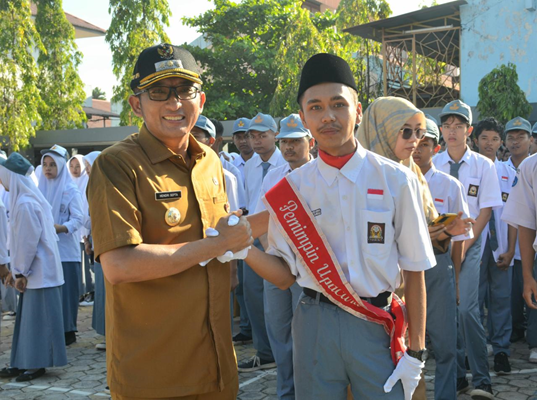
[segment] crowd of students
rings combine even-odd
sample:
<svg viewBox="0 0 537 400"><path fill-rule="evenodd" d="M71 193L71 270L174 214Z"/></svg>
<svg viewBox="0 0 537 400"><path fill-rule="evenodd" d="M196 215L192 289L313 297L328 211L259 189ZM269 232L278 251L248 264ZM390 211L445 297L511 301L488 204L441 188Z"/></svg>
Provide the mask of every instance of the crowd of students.
<svg viewBox="0 0 537 400"><path fill-rule="evenodd" d="M82 295L88 290L93 291L90 268L94 269L96 281L93 325L98 334L104 335L104 280L97 263L89 263L91 252L91 224L85 192L92 163L100 152L93 152L85 156L77 155L69 158L67 150L61 146L55 145L49 149L43 150L39 168L34 171L33 166L19 153L13 152L7 158L5 153L0 154L0 179L2 190L0 204L0 273L6 289L3 293L5 298L18 297L18 304L11 310L15 316L15 327L13 336L10 365L0 370L0 377L16 377L17 381L28 381L44 375L47 368L67 364L66 347L76 342L78 309ZM82 259L87 269L85 285L82 277Z"/></svg>
<svg viewBox="0 0 537 400"><path fill-rule="evenodd" d="M406 100L390 97L378 99L368 107L361 123L354 127L356 138L364 148L390 160L382 168L390 168L390 162L407 166L417 179L421 200L416 204L429 226L428 233L436 262L435 268L426 268L428 349L436 358L435 399L452 399L471 388L465 376L469 369L472 375L472 399L493 398L487 355L494 355L494 371L499 374L510 374L510 344L525 338L530 348L529 362L537 363L537 312L525 306L522 258L517 229L521 224L513 215L503 216L503 209L521 178L516 174L524 160L537 151L537 127L521 117L514 118L504 126L491 116L474 124L470 107L459 100L447 104L439 115L440 121L425 115ZM92 166L99 152L69 157L66 148L56 145L42 152L40 167L37 171L18 153L0 155L0 211L0 276L8 288L2 296L7 299L16 290L18 297L10 365L0 371L0 377L16 377L17 382L31 380L45 374L45 368L64 365L67 361L65 347L76 341L78 307L81 294L94 291L93 327L100 336L105 334L105 286L102 268L92 257L91 222L85 192ZM310 163L316 154L315 142L299 114L291 114L277 124L272 116L259 113L251 118L239 118L233 124L232 139L239 153L222 152L222 123L200 115L191 133L196 140L212 148L219 157L223 167L228 203L225 211L243 209L252 213L266 210L264 196L289 173ZM303 278L283 289L263 278L256 261L261 254L252 249L247 260L232 259L230 286L236 300L230 303L231 315L240 314L239 331L232 337L235 345L252 342L257 354L237 365L239 373L277 367L277 396L282 399L295 399L295 379L305 382L317 379L314 374L293 370L293 354L311 355L306 340L293 344L292 320L301 294L322 300ZM276 255L276 239L263 235L252 245L263 253ZM345 221L335 221L322 229L346 241ZM408 234L407 240L426 240L413 233L408 221L396 228ZM357 251L367 252L378 231L371 230ZM447 213L458 215L450 224L434 224L438 217ZM425 385L416 383L415 399L425 398ZM323 162L336 165L341 161L321 151ZM321 207L311 212L320 214L332 206L327 196ZM393 255L373 252L370 262ZM334 365L338 362L323 354L322 365ZM510 157L502 162L504 147L509 151ZM347 278L352 282L361 280L358 274ZM384 196L368 190L367 197ZM97 348L105 350L107 345L102 342ZM527 210L518 208L517 213L523 215ZM311 182L314 191L321 190ZM241 311L233 310L236 303Z"/></svg>

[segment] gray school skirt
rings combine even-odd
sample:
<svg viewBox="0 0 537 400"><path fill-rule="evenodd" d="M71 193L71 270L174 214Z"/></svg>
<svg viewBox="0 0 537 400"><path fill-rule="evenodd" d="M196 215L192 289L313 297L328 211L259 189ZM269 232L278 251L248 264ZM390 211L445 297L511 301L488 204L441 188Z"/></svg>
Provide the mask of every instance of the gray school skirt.
<svg viewBox="0 0 537 400"><path fill-rule="evenodd" d="M64 332L68 332L77 331L77 322L79 302L80 295L79 288L79 281L81 278L81 271L80 262L62 262L62 267L64 275L64 279L65 283L62 287L62 302L63 310Z"/></svg>
<svg viewBox="0 0 537 400"><path fill-rule="evenodd" d="M22 369L32 369L66 365L67 361L62 312L62 300L60 287L38 289L28 289L19 296L19 300L13 336L10 367Z"/></svg>

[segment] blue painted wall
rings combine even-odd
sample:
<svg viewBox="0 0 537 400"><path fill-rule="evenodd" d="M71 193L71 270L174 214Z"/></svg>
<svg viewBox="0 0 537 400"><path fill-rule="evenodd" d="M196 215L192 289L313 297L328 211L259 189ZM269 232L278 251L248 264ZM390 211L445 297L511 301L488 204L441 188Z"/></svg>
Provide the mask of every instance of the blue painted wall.
<svg viewBox="0 0 537 400"><path fill-rule="evenodd" d="M536 5L537 1L519 0L467 0L468 4L460 7L462 28L461 49L461 99L473 107L478 103L478 84L482 77L498 66L510 62L516 64L519 77L519 85L526 94L529 103L537 103L537 11L529 11L526 7L531 4Z"/></svg>

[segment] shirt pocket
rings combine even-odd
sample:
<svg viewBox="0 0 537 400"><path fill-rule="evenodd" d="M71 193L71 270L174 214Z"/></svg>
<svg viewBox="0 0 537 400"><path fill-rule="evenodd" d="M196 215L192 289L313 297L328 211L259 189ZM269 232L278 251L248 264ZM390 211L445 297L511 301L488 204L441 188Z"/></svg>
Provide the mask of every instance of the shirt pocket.
<svg viewBox="0 0 537 400"><path fill-rule="evenodd" d="M382 211L360 210L360 228L361 232L359 233L360 247L365 261L367 265L371 265L385 267L392 248L394 240L393 213L390 211Z"/></svg>
<svg viewBox="0 0 537 400"><path fill-rule="evenodd" d="M468 186L466 194L467 196L469 206L474 208L476 210L480 209L478 208L479 201L478 201L480 193L481 188L480 185L480 178L471 177L469 178L468 179Z"/></svg>

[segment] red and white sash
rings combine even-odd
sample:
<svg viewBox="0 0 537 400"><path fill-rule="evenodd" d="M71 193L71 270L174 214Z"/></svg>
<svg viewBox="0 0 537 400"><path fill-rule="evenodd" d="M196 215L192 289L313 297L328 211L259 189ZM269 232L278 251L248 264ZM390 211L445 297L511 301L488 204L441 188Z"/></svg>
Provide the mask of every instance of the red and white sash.
<svg viewBox="0 0 537 400"><path fill-rule="evenodd" d="M360 298L347 280L329 244L306 203L292 182L286 177L265 194L263 200L269 212L275 219L281 232L297 257L306 267L308 272L318 284L323 294L335 304L356 317L382 325L391 339L391 354L395 365L406 350L404 339L407 327L406 310L404 304L394 292L391 304L391 313L374 306Z"/></svg>

